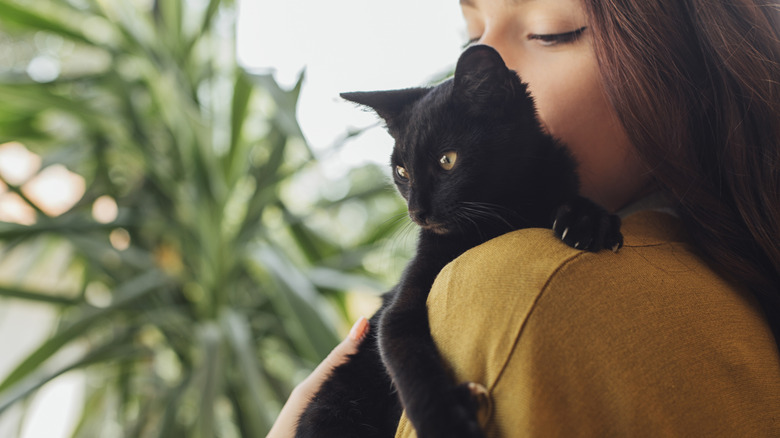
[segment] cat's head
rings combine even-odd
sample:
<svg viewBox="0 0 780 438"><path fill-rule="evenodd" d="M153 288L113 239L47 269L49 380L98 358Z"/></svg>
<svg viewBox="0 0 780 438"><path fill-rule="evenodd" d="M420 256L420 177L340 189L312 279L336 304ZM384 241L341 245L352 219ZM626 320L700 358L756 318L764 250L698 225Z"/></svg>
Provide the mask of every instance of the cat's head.
<svg viewBox="0 0 780 438"><path fill-rule="evenodd" d="M385 120L389 133L396 139L391 161L394 182L407 201L410 217L424 229L440 234L456 232L472 232L475 226L481 229L487 226L515 228L534 225L524 212L540 201L539 187L545 180L544 175L560 150L552 139L543 132L537 120L533 103L526 86L514 71L508 69L498 52L487 45L470 46L459 58L453 78L435 87L366 92L342 93L343 98L371 108Z"/></svg>

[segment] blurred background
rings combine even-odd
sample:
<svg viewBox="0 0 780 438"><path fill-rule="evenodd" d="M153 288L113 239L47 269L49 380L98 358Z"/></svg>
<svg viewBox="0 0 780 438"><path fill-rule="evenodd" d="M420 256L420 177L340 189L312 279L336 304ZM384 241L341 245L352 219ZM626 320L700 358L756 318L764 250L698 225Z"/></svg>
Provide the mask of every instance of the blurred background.
<svg viewBox="0 0 780 438"><path fill-rule="evenodd" d="M379 294L393 284L413 248L415 234L384 169L393 143L372 115L339 100L340 91L399 88L432 83L447 76L467 38L454 0L330 0L0 0L0 437L264 437L291 389L329 352L359 315L373 313Z"/></svg>

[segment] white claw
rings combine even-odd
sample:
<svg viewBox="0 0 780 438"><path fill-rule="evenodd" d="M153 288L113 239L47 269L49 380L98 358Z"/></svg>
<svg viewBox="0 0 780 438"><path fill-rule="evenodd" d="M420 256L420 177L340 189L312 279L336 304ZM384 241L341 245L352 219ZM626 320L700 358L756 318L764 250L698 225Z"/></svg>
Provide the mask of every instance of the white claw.
<svg viewBox="0 0 780 438"><path fill-rule="evenodd" d="M569 230L568 226L567 228L565 228L562 234L561 239L561 240L565 240L566 237Z"/></svg>
<svg viewBox="0 0 780 438"><path fill-rule="evenodd" d="M488 402L489 398L489 393L486 387L477 383L471 382L468 384L468 388L472 396L479 405L484 405Z"/></svg>
<svg viewBox="0 0 780 438"><path fill-rule="evenodd" d="M555 230L557 226L557 219L555 219L553 225L552 224L552 229Z"/></svg>
<svg viewBox="0 0 780 438"><path fill-rule="evenodd" d="M574 244L574 248L579 249L580 242L577 242Z"/></svg>
<svg viewBox="0 0 780 438"><path fill-rule="evenodd" d="M487 395L488 391L486 387L480 384L473 382L469 382L468 387L472 395L477 396Z"/></svg>
<svg viewBox="0 0 780 438"><path fill-rule="evenodd" d="M616 244L612 247L612 251L615 253L617 253L620 248L620 244Z"/></svg>

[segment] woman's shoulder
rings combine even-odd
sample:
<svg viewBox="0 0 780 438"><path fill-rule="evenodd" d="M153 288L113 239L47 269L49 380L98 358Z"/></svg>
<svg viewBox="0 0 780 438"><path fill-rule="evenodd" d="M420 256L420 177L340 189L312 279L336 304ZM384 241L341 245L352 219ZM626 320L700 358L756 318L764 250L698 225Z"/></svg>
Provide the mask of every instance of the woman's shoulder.
<svg viewBox="0 0 780 438"><path fill-rule="evenodd" d="M643 285L655 289L687 282L699 285L705 276L714 281L723 282L688 243L681 223L674 215L657 211L641 211L624 219L622 229L625 245L617 254L607 250L596 253L583 252L569 247L556 238L550 229L524 229L503 235L470 250L445 267L437 278L432 297L437 300L437 293L445 293L452 287L459 289L468 284L480 285L480 289L490 288L490 294L474 294L475 299L499 298L502 291L527 293L535 297L553 287L559 292L565 288L580 292L605 286L638 288ZM730 284L724 283L723 287L732 288Z"/></svg>
<svg viewBox="0 0 780 438"><path fill-rule="evenodd" d="M685 240L679 221L672 215L649 211L637 213L625 219L622 228L625 244L617 254L607 250L596 253L588 253L568 247L553 235L550 229L524 229L503 235L468 251L445 267L436 279L428 299L430 325L438 344L451 345L457 356L469 355L470 347L461 342L460 333L485 333L491 345L484 345L487 355L502 354L512 344L542 300L574 304L608 294L613 296L640 289L647 293L646 285L659 288L658 275L687 276L693 256ZM501 336L497 338L494 327L502 327ZM452 363L462 363L458 356Z"/></svg>
<svg viewBox="0 0 780 438"><path fill-rule="evenodd" d="M489 427L499 437L503 428L538 429L542 435L556 436L554 427L577 424L598 434L643 435L637 426L659 431L660 423L695 424L704 431L731 424L751 409L769 415L780 414L780 408L765 408L767 402L780 407L780 365L774 341L758 307L748 294L713 271L687 242L680 222L672 215L651 211L637 212L624 220L625 246L618 252L585 253L566 247L547 230L522 230L502 236L466 253L442 270L429 296L429 321L438 347L460 381L476 381L488 387L493 403ZM704 419L717 414L707 425ZM630 429L611 429L623 425Z"/></svg>
<svg viewBox="0 0 780 438"><path fill-rule="evenodd" d="M642 211L625 218L622 226L625 242L624 247L616 254L609 251L589 253L574 249L564 244L548 229L535 228L518 230L496 238L470 250L444 268L438 281L464 281L474 272L481 273L479 281L489 281L496 276L503 283L513 274L526 284L533 283L543 286L552 278L559 275L562 268L581 265L586 265L589 269L603 267L657 268L654 264L638 263L636 256L641 253L643 261L647 256L663 257L682 252L693 253L686 243L685 234L678 219L672 215L656 211Z"/></svg>
<svg viewBox="0 0 780 438"><path fill-rule="evenodd" d="M483 308L492 301L503 306L510 304L532 308L538 299L552 289L556 296L562 297L570 294L589 295L591 290L599 290L605 287L636 289L646 283L653 288L661 286L670 278L680 281L693 276L692 281L700 280L700 274L708 269L686 242L685 234L678 219L669 214L653 211L642 211L623 220L624 247L617 253L606 250L594 254L574 249L564 244L548 229L524 229L503 235L470 250L446 266L438 276L429 297L429 307L450 304ZM446 314L450 312L445 307L440 314Z"/></svg>

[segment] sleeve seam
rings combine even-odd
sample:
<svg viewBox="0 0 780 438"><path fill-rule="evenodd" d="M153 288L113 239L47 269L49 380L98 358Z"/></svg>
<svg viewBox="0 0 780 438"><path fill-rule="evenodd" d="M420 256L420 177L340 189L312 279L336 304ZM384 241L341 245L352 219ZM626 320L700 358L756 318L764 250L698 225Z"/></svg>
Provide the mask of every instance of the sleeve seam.
<svg viewBox="0 0 780 438"><path fill-rule="evenodd" d="M532 304L513 341L512 346L503 363L495 380L490 386L489 391L491 392L497 387L503 376L510 359L515 353L519 340L529 320L532 316L542 295L544 295L552 281L563 268L586 254L587 252L579 251L561 262L547 278L539 293L535 297Z"/></svg>

